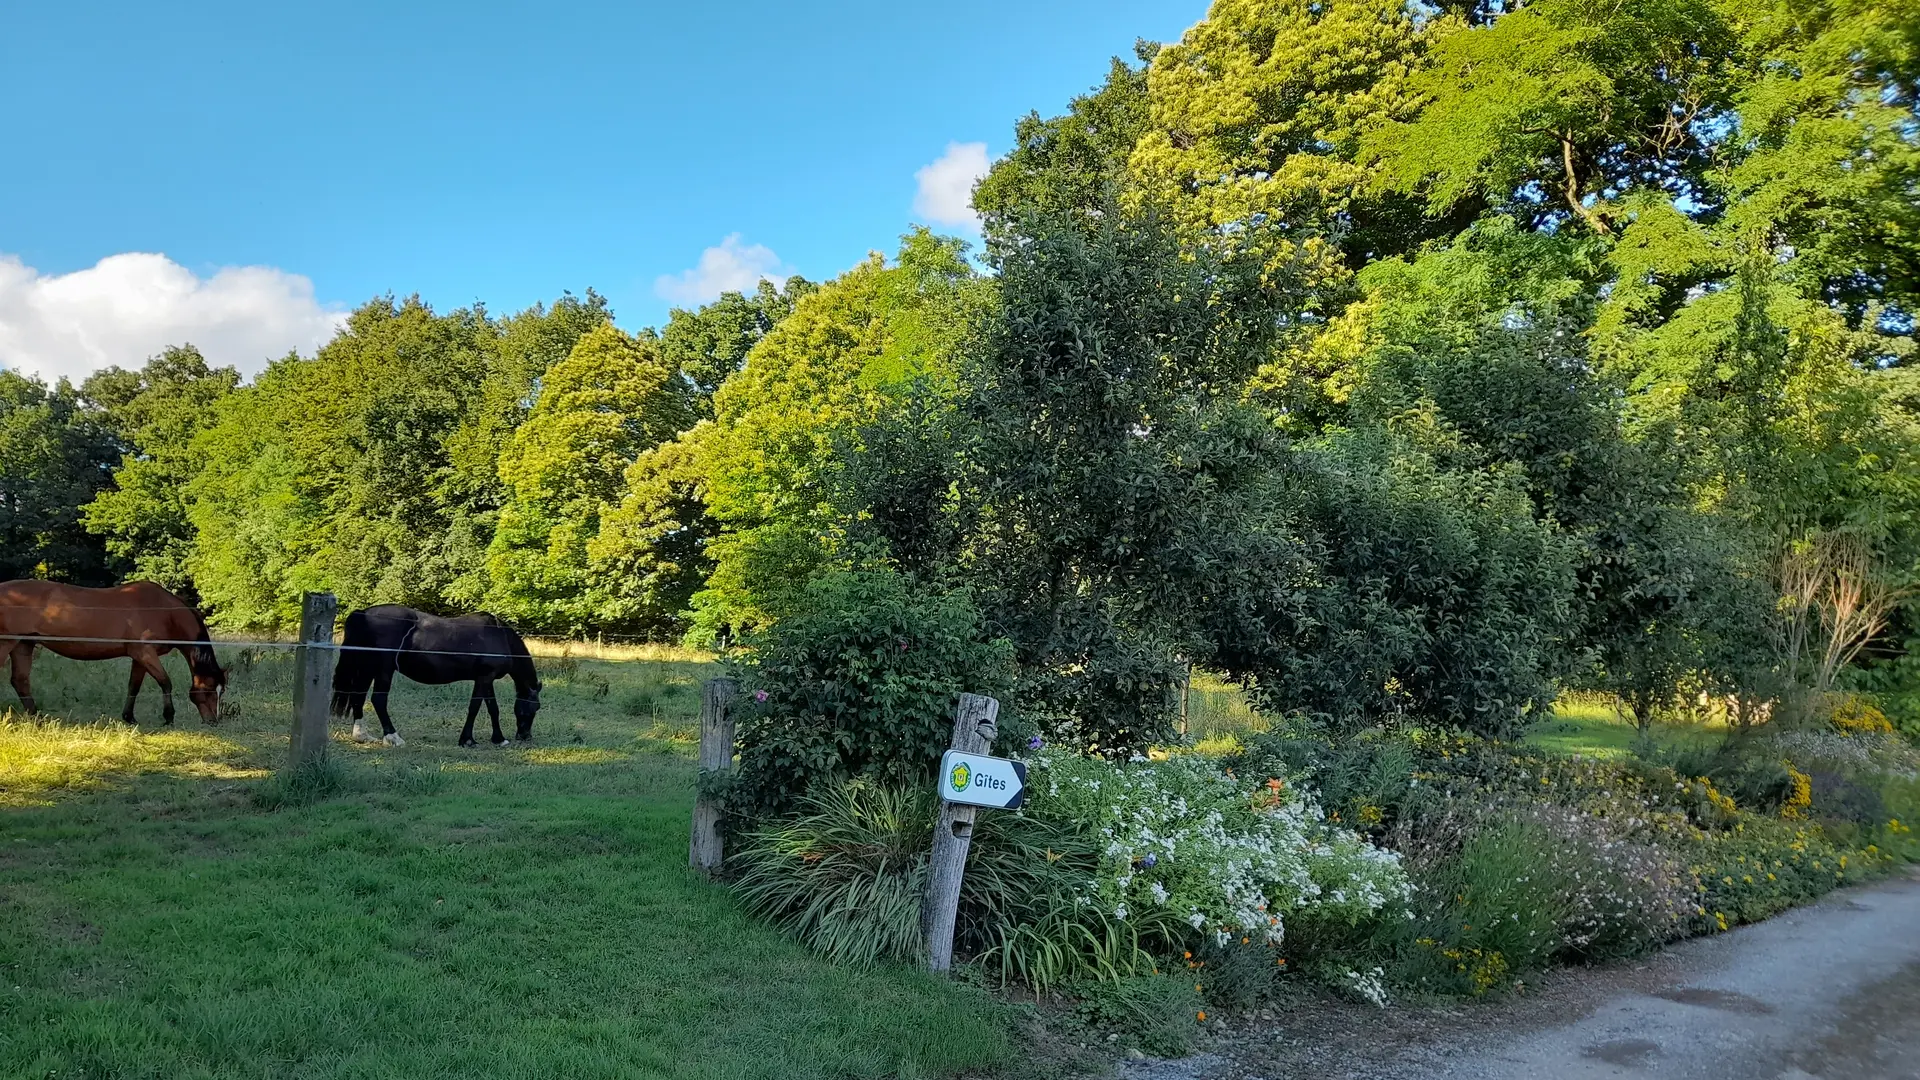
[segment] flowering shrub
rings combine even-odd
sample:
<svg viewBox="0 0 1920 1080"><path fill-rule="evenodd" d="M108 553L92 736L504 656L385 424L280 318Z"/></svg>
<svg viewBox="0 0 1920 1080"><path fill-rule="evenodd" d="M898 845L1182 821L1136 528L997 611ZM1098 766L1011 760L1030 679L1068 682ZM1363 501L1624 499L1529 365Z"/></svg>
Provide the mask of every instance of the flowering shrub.
<svg viewBox="0 0 1920 1080"><path fill-rule="evenodd" d="M1818 828L1751 816L1729 832L1705 837L1693 848L1691 872L1701 887L1690 928L1696 933L1709 933L1770 917L1789 908L1809 902L1842 885L1863 881L1890 858L1873 845L1852 854L1838 847Z"/></svg>
<svg viewBox="0 0 1920 1080"><path fill-rule="evenodd" d="M1847 694L1838 696L1831 709L1829 720L1833 728L1844 734L1891 734L1894 728L1887 715L1870 699L1858 694Z"/></svg>
<svg viewBox="0 0 1920 1080"><path fill-rule="evenodd" d="M1120 764L1044 750L1033 763L1031 813L1069 824L1103 844L1100 859L1076 900L1120 920L1168 917L1221 947L1239 938L1275 944L1284 939L1288 919L1299 915L1354 924L1404 904L1411 892L1397 855L1374 846L1357 834L1327 822L1316 804L1275 777L1245 782L1198 756L1178 756L1166 761Z"/></svg>
<svg viewBox="0 0 1920 1080"><path fill-rule="evenodd" d="M1612 832L1607 821L1566 808L1544 804L1526 812L1525 817L1542 828L1555 844L1554 860L1560 871L1560 953L1582 960L1612 959L1644 952L1684 934L1695 906L1697 885L1678 857L1664 846L1627 839Z"/></svg>

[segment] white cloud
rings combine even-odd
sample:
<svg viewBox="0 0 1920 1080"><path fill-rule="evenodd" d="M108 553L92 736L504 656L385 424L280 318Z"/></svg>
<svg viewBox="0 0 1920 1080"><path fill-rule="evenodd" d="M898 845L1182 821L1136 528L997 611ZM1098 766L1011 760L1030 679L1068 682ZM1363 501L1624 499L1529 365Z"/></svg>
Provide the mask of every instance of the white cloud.
<svg viewBox="0 0 1920 1080"><path fill-rule="evenodd" d="M657 295L671 303L693 305L709 303L728 291L751 292L762 279L780 280L789 274L776 254L763 244L742 244L740 233L733 233L724 238L720 245L704 249L695 267L675 275L663 275L656 279L654 288Z"/></svg>
<svg viewBox="0 0 1920 1080"><path fill-rule="evenodd" d="M915 172L918 188L914 202L914 212L924 217L932 224L963 228L978 232L981 222L972 205L972 195L975 184L990 171L986 145L983 141L968 143L950 143L941 157Z"/></svg>
<svg viewBox="0 0 1920 1080"><path fill-rule="evenodd" d="M160 254L128 253L106 257L90 268L59 275L42 274L13 255L0 255L0 366L34 373L49 380L65 376L76 381L105 366L137 367L169 345L192 343L214 364L231 364L250 374L291 350L311 351L331 337L344 318L343 310L318 304L309 278L267 267L228 267L205 279Z"/></svg>

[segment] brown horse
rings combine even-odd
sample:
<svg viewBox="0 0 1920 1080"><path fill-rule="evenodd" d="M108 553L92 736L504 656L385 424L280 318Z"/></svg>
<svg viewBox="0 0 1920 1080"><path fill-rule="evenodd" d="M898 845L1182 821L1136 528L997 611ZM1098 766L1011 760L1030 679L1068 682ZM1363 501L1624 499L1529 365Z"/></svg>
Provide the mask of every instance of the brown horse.
<svg viewBox="0 0 1920 1080"><path fill-rule="evenodd" d="M156 584L138 581L111 588L87 588L40 580L0 581L0 658L11 657L11 683L29 716L37 711L29 680L35 647L42 646L61 656L80 660L133 659L122 720L133 725L135 699L145 678L152 677L164 695L164 723L173 723L174 711L170 679L160 659L165 652L177 650L187 658L192 675L189 697L206 723L216 723L227 673L217 663L205 622L189 605Z"/></svg>

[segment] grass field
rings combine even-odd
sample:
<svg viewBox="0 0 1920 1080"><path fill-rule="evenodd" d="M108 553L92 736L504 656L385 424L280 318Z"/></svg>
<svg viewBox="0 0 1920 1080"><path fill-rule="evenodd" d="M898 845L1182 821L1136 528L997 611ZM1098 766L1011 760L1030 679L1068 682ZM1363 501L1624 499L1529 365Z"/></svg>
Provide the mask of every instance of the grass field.
<svg viewBox="0 0 1920 1080"><path fill-rule="evenodd" d="M116 722L126 662L80 665L42 656L34 673L48 723L0 722L0 1077L911 1077L994 1070L1018 1053L1011 1012L983 993L900 968L837 969L742 913L728 893L685 870L693 771L688 759L699 682L711 669L697 658L617 662L551 656L540 661L548 689L531 748L457 749L466 688L396 687L394 709L406 748L333 743L339 788L313 801L292 800L271 774L285 755L292 672L287 654L222 653L236 664L229 719L204 728L180 690L178 726L159 731L157 699L143 698L137 734Z"/></svg>
<svg viewBox="0 0 1920 1080"><path fill-rule="evenodd" d="M1536 725L1526 736L1526 743L1560 754L1582 754L1595 757L1614 757L1626 755L1639 739L1639 733L1631 718L1604 698L1580 696L1563 699L1556 704L1553 716ZM1694 739L1709 739L1725 736L1724 724L1678 724L1656 723L1648 733L1654 743L1669 744Z"/></svg>

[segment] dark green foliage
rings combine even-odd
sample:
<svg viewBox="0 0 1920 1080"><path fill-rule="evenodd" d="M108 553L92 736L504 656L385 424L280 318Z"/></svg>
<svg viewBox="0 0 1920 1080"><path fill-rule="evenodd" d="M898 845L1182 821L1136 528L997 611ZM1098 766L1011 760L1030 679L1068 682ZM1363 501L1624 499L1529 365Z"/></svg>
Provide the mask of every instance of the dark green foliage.
<svg viewBox="0 0 1920 1080"><path fill-rule="evenodd" d="M1072 101L1066 115L1045 119L1032 112L1015 123L1015 148L982 179L974 194L974 204L985 218L990 237L1018 228L1017 220L1039 209L1083 216L1099 211L1125 182L1127 159L1149 122L1146 67L1159 47L1143 40L1135 48L1142 66L1136 67L1117 57L1112 60L1104 84Z"/></svg>
<svg viewBox="0 0 1920 1080"><path fill-rule="evenodd" d="M1200 1029L1196 1019L1206 1004L1185 980L1175 975L1144 974L1117 980L1096 981L1076 986L1075 1017L1098 1032L1118 1033L1131 1048L1157 1057L1180 1058L1190 1054Z"/></svg>
<svg viewBox="0 0 1920 1080"><path fill-rule="evenodd" d="M1022 705L1075 744L1102 752L1136 750L1168 737L1182 651L1203 648L1222 577L1294 573L1297 547L1277 522L1276 432L1229 391L1248 375L1277 332L1269 314L1282 299L1254 264L1184 256L1170 228L1152 217L1131 218L1112 205L1091 223L1058 210L1012 223L994 246L1002 309L970 356L956 420L965 439L960 491L970 526L963 559L992 623L1014 641L1023 677Z"/></svg>
<svg viewBox="0 0 1920 1080"><path fill-rule="evenodd" d="M885 959L909 964L925 954L920 919L935 807L925 787L904 789L853 783L819 785L800 802L800 813L750 832L733 858L735 888L753 912L769 919L834 961L864 965Z"/></svg>
<svg viewBox="0 0 1920 1080"><path fill-rule="evenodd" d="M52 387L7 369L0 369L0 580L37 576L87 585L111 584L119 568L100 540L83 528L81 508L109 486L112 470L122 451L109 419L92 410L64 380Z"/></svg>
<svg viewBox="0 0 1920 1080"><path fill-rule="evenodd" d="M763 279L751 297L739 292L724 292L719 299L696 310L672 309L666 326L659 335L660 357L687 380L697 409L705 416L713 416L712 397L722 384L743 365L750 349L792 311L795 303L817 287L803 278L793 275L782 287Z"/></svg>
<svg viewBox="0 0 1920 1080"><path fill-rule="evenodd" d="M1251 583L1260 591L1240 601L1246 618L1218 643L1211 665L1250 681L1257 700L1276 713L1300 713L1347 730L1417 718L1504 738L1520 731L1556 694L1555 678L1567 668L1565 643L1572 626L1575 546L1561 533L1533 517L1525 495L1509 476L1497 471L1448 472L1384 434L1377 436L1342 435L1326 441L1302 459L1312 470L1300 481L1303 520L1312 528L1311 570Z"/></svg>
<svg viewBox="0 0 1920 1080"><path fill-rule="evenodd" d="M130 448L121 460L112 489L100 493L83 511L88 530L103 538L109 552L129 569L129 576L153 581L190 600L198 601L189 566L195 538L188 512L189 483L200 468L191 446L195 437L218 421L217 406L240 382L233 367L211 368L192 345L166 349L137 371L109 368L90 376L81 393L103 410L122 441Z"/></svg>
<svg viewBox="0 0 1920 1080"><path fill-rule="evenodd" d="M965 692L1003 698L1003 713L1017 706L1006 693L1010 675L1007 643L990 639L966 593L932 589L888 570L829 572L806 586L799 610L760 635L743 667L745 698L739 723L739 768L731 790L735 812L749 816L791 808L807 793L824 784L859 778L890 785L924 785L950 743L958 694Z"/></svg>

